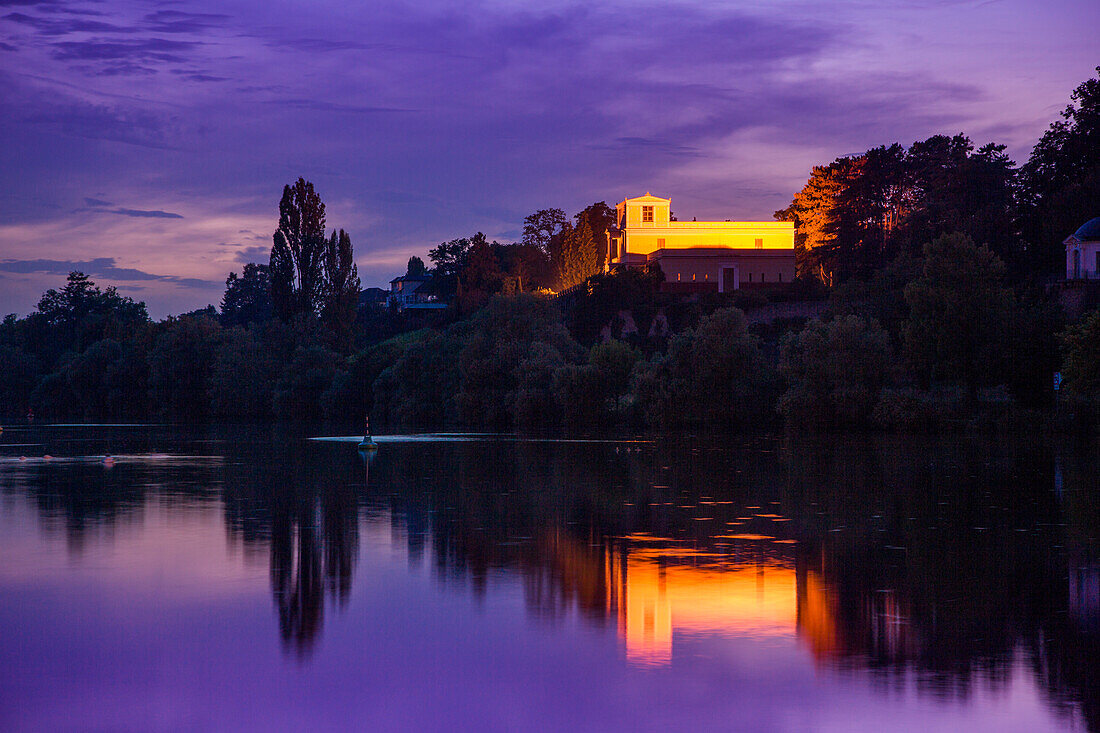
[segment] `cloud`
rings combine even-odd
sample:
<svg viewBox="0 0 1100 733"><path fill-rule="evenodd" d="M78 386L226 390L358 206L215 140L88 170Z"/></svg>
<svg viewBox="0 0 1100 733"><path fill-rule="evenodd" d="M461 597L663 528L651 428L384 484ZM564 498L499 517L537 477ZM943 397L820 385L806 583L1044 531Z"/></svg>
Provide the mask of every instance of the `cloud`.
<svg viewBox="0 0 1100 733"><path fill-rule="evenodd" d="M114 205L110 202L99 199L86 197L84 199L86 207L75 211L91 211L114 214L128 217L139 218L184 219L182 215L161 210L132 209L120 207L111 209L106 208Z"/></svg>
<svg viewBox="0 0 1100 733"><path fill-rule="evenodd" d="M265 263L269 261L271 252L271 247L267 246L249 246L241 249L236 253L235 258L236 261L243 264L254 263Z"/></svg>
<svg viewBox="0 0 1100 733"><path fill-rule="evenodd" d="M196 13L173 10L162 10L145 15L143 24L152 31L164 33L196 33L203 32L226 25L232 16L218 13Z"/></svg>
<svg viewBox="0 0 1100 733"><path fill-rule="evenodd" d="M81 41L62 41L51 44L54 49L53 57L59 60L100 61L110 61L123 60L135 63L152 62L185 62L189 60L187 53L202 45L200 42L153 38L126 40L109 40L95 38Z"/></svg>
<svg viewBox="0 0 1100 733"><path fill-rule="evenodd" d="M184 218L183 216L175 213L158 210L141 210L121 208L117 208L109 211L109 213L138 218L157 218L180 219Z"/></svg>
<svg viewBox="0 0 1100 733"><path fill-rule="evenodd" d="M72 137L125 143L146 148L170 149L169 138L174 129L171 120L161 112L128 105L124 103L99 104L56 95L52 98L29 101L28 105L15 113L18 119L25 125L41 126L55 133L59 132Z"/></svg>
<svg viewBox="0 0 1100 733"><path fill-rule="evenodd" d="M277 105L283 107L303 109L328 112L369 113L411 112L416 110L391 107L383 107L335 103L327 100L301 99L282 99L266 100L264 104Z"/></svg>
<svg viewBox="0 0 1100 733"><path fill-rule="evenodd" d="M136 33L141 29L131 26L120 26L115 24L75 17L61 18L44 18L16 12L4 16L0 19L32 28L42 35L49 36L59 36L74 33Z"/></svg>
<svg viewBox="0 0 1100 733"><path fill-rule="evenodd" d="M52 274L66 274L77 271L90 275L124 282L145 281L156 281L173 284L189 288L206 289L221 287L219 283L195 278L189 278L167 275L157 275L133 268L117 267L115 258L104 257L84 261L41 259L27 260L6 259L0 260L0 272L23 274L37 273Z"/></svg>

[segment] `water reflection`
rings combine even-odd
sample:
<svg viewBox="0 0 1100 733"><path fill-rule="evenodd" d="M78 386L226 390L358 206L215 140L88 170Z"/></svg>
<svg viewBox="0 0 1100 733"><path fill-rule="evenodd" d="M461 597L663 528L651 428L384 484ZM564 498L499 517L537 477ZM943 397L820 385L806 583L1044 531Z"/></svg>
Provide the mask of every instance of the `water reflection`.
<svg viewBox="0 0 1100 733"><path fill-rule="evenodd" d="M725 639L746 640L765 649L795 645L822 674L868 676L886 690L913 687L931 700L966 700L977 690L1005 690L1023 673L1039 687L1052 711L1100 731L1100 557L1097 551L1100 506L1093 479L1099 463L1094 450L1043 449L1023 442L963 441L917 445L887 441L809 442L757 438L736 443L666 443L626 452L611 445L491 442L387 443L372 464L345 445L311 443L294 434L189 435L155 432L125 436L127 454L107 470L98 457L108 449L75 433L30 436L65 461L0 464L4 500L28 499L46 539L59 538L74 557L128 524L148 524L156 506L175 518L196 507L221 512L228 543L252 558L266 558L269 591L283 647L307 667L325 635L326 611L349 609L359 568L387 561L375 549L362 547L365 522L388 522L410 571L427 566L443 590L463 586L480 603L511 582L519 589L528 619L552 631L573 619L617 639L624 665L649 672L685 670Z"/></svg>

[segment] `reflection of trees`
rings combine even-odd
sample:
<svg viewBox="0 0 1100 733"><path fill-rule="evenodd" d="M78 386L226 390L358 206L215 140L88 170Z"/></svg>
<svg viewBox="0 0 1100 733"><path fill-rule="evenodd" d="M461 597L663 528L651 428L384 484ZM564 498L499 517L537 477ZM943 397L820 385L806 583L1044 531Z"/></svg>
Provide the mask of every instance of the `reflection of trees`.
<svg viewBox="0 0 1100 733"><path fill-rule="evenodd" d="M441 581L460 579L481 595L494 572L519 575L530 615L551 622L575 611L595 624L622 625L628 598L628 565L636 560L718 572L774 563L796 568L798 634L822 666L869 669L886 684L902 683L911 673L924 694L963 696L975 683L1001 685L1021 652L1054 705L1080 706L1091 726L1100 729L1100 601L1089 588L1100 588L1097 548L1100 496L1094 490L1097 455L1060 450L1057 472L1053 450L983 440L919 443L889 439L774 443L760 439L666 444L631 453L605 445L475 443L386 445L370 468L370 488L364 489L363 465L347 445L306 444L298 435L221 443L219 461L135 464L35 464L19 468L4 486L32 498L45 525L61 527L75 548L86 532L134 517L152 493L162 492L189 501L222 499L229 532L249 550L270 558L271 589L286 647L306 654L320 635L326 605L347 603L359 549L359 501L386 508L407 538L410 561L430 555ZM798 545L746 544L720 540L721 529L753 506L776 502L791 521L767 531L800 540ZM641 551L640 534L674 539L667 557ZM136 450L164 450L164 440L152 445L135 441Z"/></svg>
<svg viewBox="0 0 1100 733"><path fill-rule="evenodd" d="M334 451L302 445L298 440L284 443L253 445L244 459L230 464L232 475L227 477L226 506L230 527L240 532L246 543L269 543L272 592L278 614L280 633L285 644L301 656L309 653L321 632L327 596L343 607L350 595L352 577L358 552L358 509L355 480L362 472L347 455L334 462Z"/></svg>
<svg viewBox="0 0 1100 733"><path fill-rule="evenodd" d="M1066 541L1064 506L1052 490L1053 455L1047 450L981 440L918 444L888 440L789 443L777 454L671 446L642 454L613 454L610 448L571 447L568 457L552 446L449 445L414 457L388 445L378 483L398 493L390 502L398 521L419 525L418 538L428 534L441 576L469 578L476 593L483 591L487 575L497 568L520 572L530 614L554 619L572 610L601 623L622 618L629 588L622 569L634 551L624 535L640 531L678 540L676 562L734 571L751 562L791 562L797 569L797 624L800 637L822 665L867 669L888 684L903 684L911 673L921 693L947 697L966 696L975 684L1005 686L1022 652L1053 701L1074 700L1096 726L1096 666L1082 650L1096 650L1096 634L1073 624L1067 579L1072 560L1061 547ZM800 544L775 547L776 558L751 558L762 546L717 541L715 529L749 506L777 500L791 521L783 527ZM653 504L699 505L708 497L723 497L734 505L676 512ZM1067 469L1064 480L1080 488L1090 486L1087 471L1076 477ZM1094 538L1098 523L1091 521L1069 532ZM701 513L713 515L713 523L694 520Z"/></svg>

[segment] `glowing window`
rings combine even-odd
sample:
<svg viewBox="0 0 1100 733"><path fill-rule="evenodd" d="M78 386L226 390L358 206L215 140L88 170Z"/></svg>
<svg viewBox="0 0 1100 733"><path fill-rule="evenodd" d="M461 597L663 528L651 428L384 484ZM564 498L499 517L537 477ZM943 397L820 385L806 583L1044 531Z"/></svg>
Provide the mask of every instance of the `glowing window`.
<svg viewBox="0 0 1100 733"><path fill-rule="evenodd" d="M761 238L756 238L755 241L755 248L758 249L762 249L763 247L763 239Z"/></svg>
<svg viewBox="0 0 1100 733"><path fill-rule="evenodd" d="M642 206L642 219L643 223L654 223L654 206Z"/></svg>

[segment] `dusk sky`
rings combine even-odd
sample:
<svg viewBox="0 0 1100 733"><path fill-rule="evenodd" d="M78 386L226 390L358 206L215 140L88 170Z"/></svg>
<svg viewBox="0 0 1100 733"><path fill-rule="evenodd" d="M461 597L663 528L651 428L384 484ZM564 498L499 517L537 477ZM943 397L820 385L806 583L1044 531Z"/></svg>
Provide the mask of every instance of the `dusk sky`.
<svg viewBox="0 0 1100 733"><path fill-rule="evenodd" d="M60 286L75 268L147 304L154 318L219 302L227 273L247 262L267 262L282 186L300 176L312 180L327 206L329 225L350 231L364 287L382 285L440 241L481 231L503 242L518 239L524 216L539 208L560 207L570 214L595 201L614 202L649 191L670 198L680 219L769 219L802 186L812 166L883 143L909 143L936 133L966 132L976 143L1003 142L1018 163L1100 61L1092 31L1100 24L1100 4L1093 0L773 2L452 2L118 1L0 0L0 159L6 183L0 197L0 313L29 313L45 288Z"/></svg>

